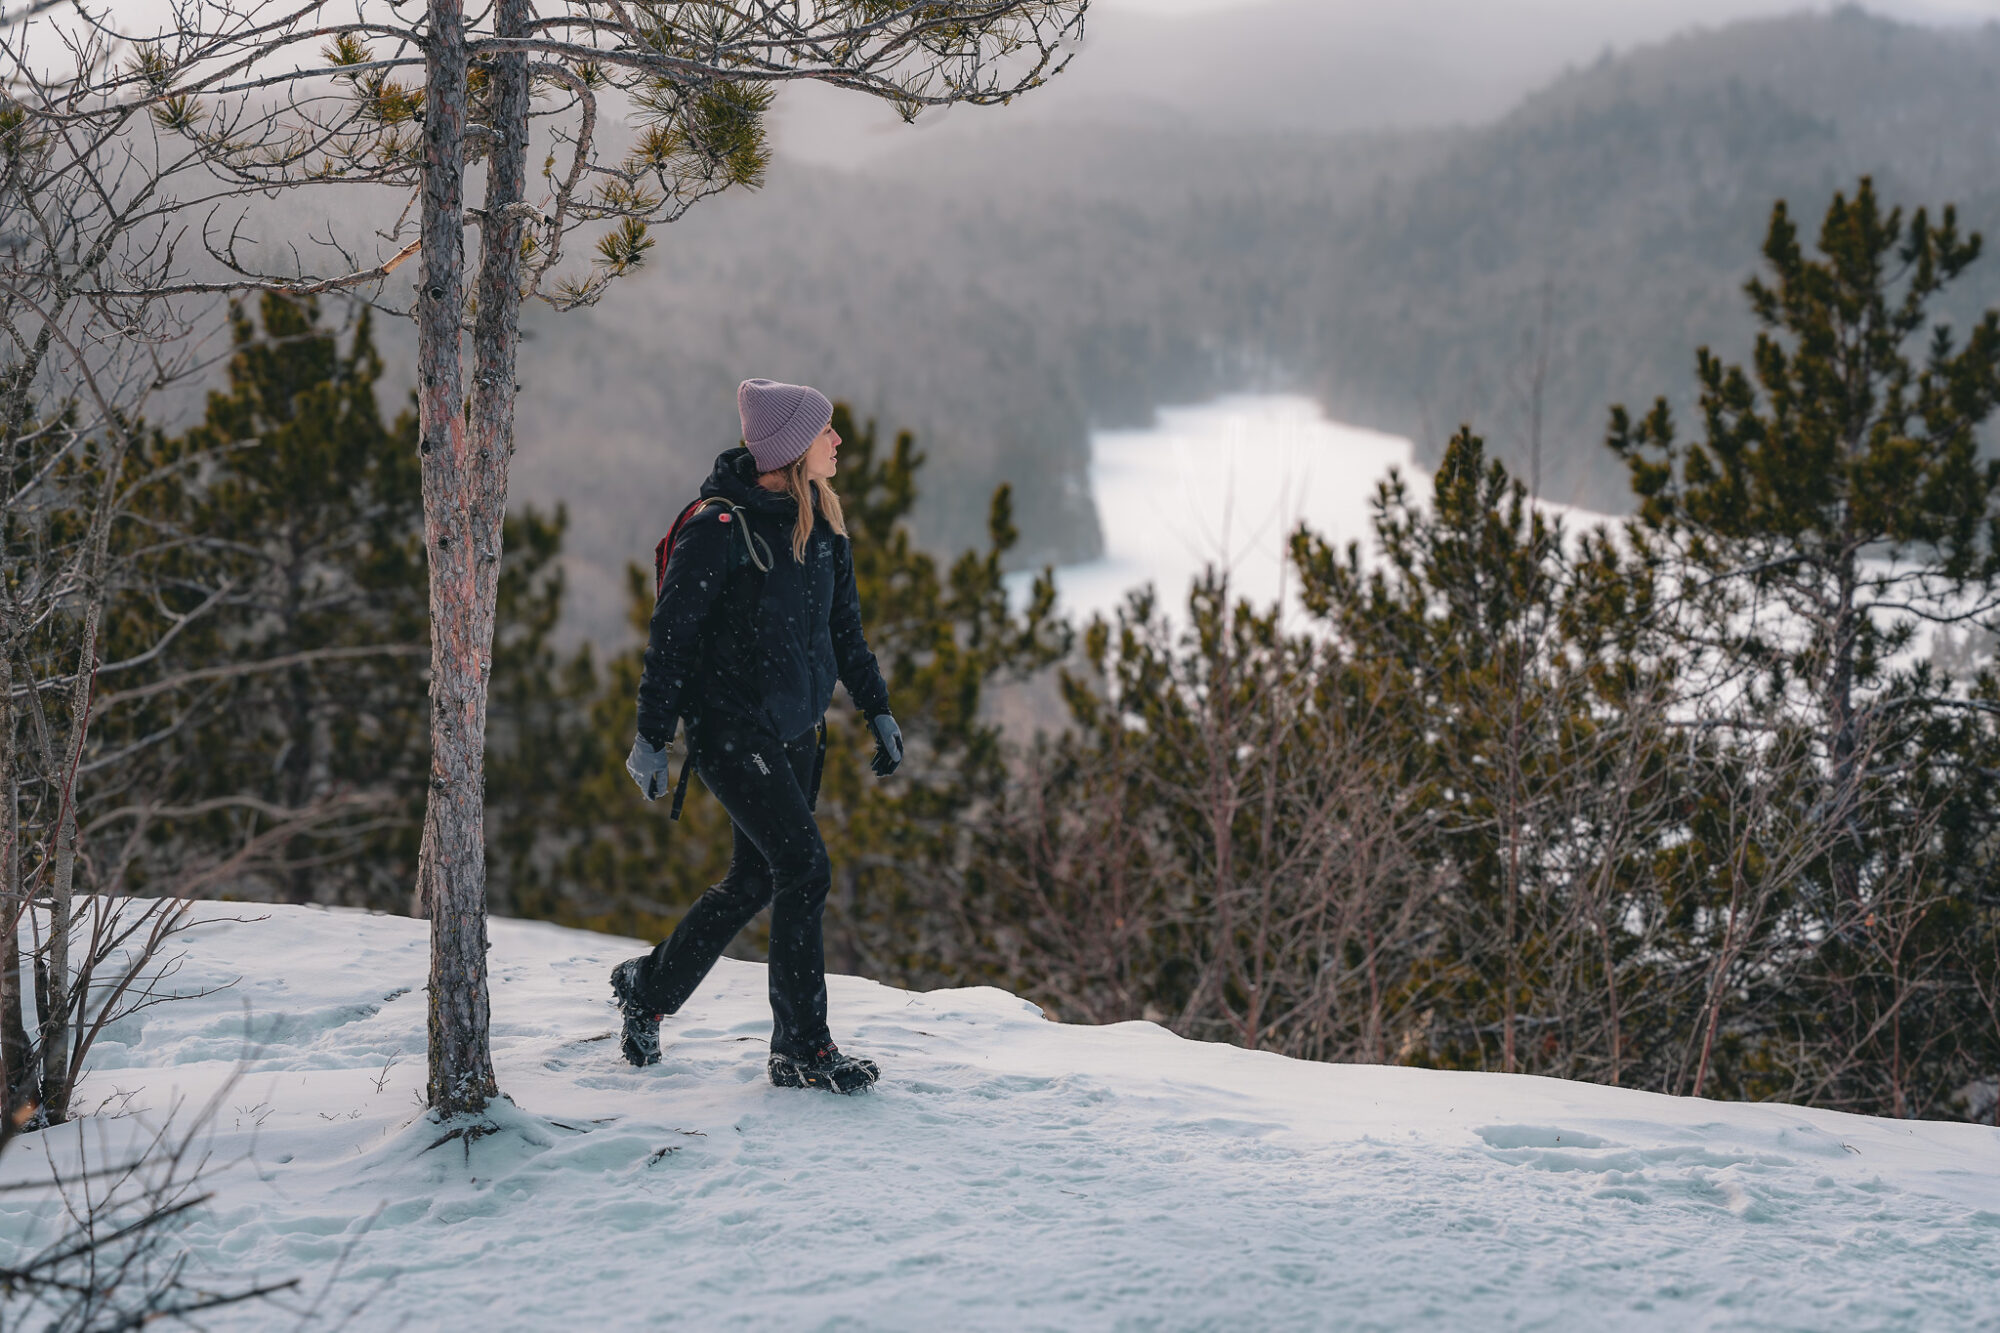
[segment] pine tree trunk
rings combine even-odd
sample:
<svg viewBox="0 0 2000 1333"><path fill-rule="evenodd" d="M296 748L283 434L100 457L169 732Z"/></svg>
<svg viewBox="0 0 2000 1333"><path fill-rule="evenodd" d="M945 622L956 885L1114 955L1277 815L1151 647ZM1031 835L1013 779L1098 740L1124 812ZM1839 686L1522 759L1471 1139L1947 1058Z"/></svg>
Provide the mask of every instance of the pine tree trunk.
<svg viewBox="0 0 2000 1333"><path fill-rule="evenodd" d="M495 580L480 569L483 561L497 566L500 516L494 507L493 460L478 458L466 428L460 338L463 291L463 164L468 102L468 70L462 0L430 0L418 314L422 488L428 561L432 648L431 775L420 855L418 894L432 923L432 962L429 990L429 1103L441 1116L480 1111L497 1092L490 1055L483 831L483 746L486 675L493 635Z"/></svg>
<svg viewBox="0 0 2000 1333"><path fill-rule="evenodd" d="M473 334L474 375L469 398L471 443L478 464L480 512L491 517L484 550L491 555L478 565L482 606L497 607L510 461L512 457L524 222L519 207L524 200L531 86L525 53L497 55L488 64L492 124L480 232L480 263ZM500 36L528 36L533 18L532 0L498 0L494 13L495 31ZM486 680L491 679L490 644Z"/></svg>
<svg viewBox="0 0 2000 1333"><path fill-rule="evenodd" d="M489 607L497 601L500 543L513 438L523 222L517 207L524 201L530 86L525 53L496 56L490 67L495 140L490 151L481 235L481 263L474 339L475 375L471 398L472 446L479 461L480 506L492 521L491 558L480 565L482 598ZM495 29L500 36L527 36L532 18L531 0L498 0Z"/></svg>

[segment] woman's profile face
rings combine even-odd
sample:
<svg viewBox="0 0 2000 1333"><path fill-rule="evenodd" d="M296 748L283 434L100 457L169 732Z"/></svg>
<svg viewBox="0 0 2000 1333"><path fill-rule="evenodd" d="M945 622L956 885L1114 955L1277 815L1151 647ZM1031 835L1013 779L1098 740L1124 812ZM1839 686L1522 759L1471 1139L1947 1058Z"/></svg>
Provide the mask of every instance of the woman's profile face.
<svg viewBox="0 0 2000 1333"><path fill-rule="evenodd" d="M819 433L805 455L805 475L812 480L830 480L837 472L837 450L843 442L830 423Z"/></svg>

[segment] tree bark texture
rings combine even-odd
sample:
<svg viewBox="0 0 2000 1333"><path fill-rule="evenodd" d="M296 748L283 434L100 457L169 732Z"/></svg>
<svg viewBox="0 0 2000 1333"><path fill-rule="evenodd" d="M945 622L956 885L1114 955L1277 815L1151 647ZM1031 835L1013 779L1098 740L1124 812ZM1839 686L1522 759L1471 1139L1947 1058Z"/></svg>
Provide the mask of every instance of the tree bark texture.
<svg viewBox="0 0 2000 1333"><path fill-rule="evenodd" d="M468 65L462 0L430 0L421 232L421 271L418 294L420 437L431 630L431 776L419 863L418 896L431 918L432 960L429 988L429 1104L441 1116L480 1111L497 1092L490 1054L483 826L483 740L504 488L504 466L494 479L495 459L480 458L467 429L459 337L464 299L464 152L468 107Z"/></svg>
<svg viewBox="0 0 2000 1333"><path fill-rule="evenodd" d="M504 516L509 458L512 452L524 221L516 207L524 201L530 88L526 54L514 53L495 56L490 69L494 125L481 226L481 261L474 337L475 375L471 398L471 425L481 512L493 516L492 558L480 564L481 592L487 606L496 603L499 566L500 520ZM533 13L530 0L499 0L495 25L500 36L528 36Z"/></svg>

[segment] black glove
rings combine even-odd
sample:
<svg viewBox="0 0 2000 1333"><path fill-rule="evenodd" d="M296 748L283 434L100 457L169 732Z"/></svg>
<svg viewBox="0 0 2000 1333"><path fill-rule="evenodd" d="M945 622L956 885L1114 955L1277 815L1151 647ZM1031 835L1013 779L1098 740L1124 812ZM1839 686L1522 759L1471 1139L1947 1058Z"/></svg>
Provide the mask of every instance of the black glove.
<svg viewBox="0 0 2000 1333"><path fill-rule="evenodd" d="M870 719L870 725L878 740L878 745L871 762L871 768L878 778L885 778L893 774L899 767L904 755L904 746L901 732L893 716L883 712Z"/></svg>
<svg viewBox="0 0 2000 1333"><path fill-rule="evenodd" d="M655 748L642 737L637 737L625 763L626 770L638 786L645 800L653 801L668 791L670 758L668 747Z"/></svg>

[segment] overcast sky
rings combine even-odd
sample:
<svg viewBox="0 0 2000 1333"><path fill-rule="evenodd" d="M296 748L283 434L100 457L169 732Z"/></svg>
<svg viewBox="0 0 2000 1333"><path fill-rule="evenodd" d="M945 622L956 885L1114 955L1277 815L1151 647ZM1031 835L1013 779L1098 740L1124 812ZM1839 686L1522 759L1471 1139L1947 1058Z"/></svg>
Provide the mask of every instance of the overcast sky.
<svg viewBox="0 0 2000 1333"><path fill-rule="evenodd" d="M1505 0L1492 0L1493 7L1543 11L1553 16L1565 14L1586 25L1630 15L1671 28L1684 23L1798 11L1805 8L1827 9L1828 3L1804 3L1799 0L1608 0L1557 0L1552 4L1528 0L1517 5ZM1920 22L1977 22L2000 18L2000 0L1876 0L1866 6L1872 11ZM1104 9L1122 9L1158 15L1182 15L1257 8L1268 0L1096 0ZM1404 7L1422 9L1426 0L1402 0Z"/></svg>
<svg viewBox="0 0 2000 1333"><path fill-rule="evenodd" d="M1838 7L1829 0L1093 0L1087 42L1064 77L1006 109L1007 123L1120 119L1228 130L1332 131L1476 123L1496 117L1568 68L1699 26ZM791 87L780 97L774 135L781 155L831 165L858 165L930 133L948 137L996 123L996 114L979 108L926 114L913 130L871 99L821 87ZM1864 9L1903 21L1942 24L2000 21L2000 0L1866 0ZM113 13L139 26L167 15L167 0L117 0Z"/></svg>
<svg viewBox="0 0 2000 1333"><path fill-rule="evenodd" d="M1005 111L1008 123L1122 120L1222 130L1335 131L1477 123L1497 117L1567 68L1699 27L1836 7L1823 0L1361 0L1093 0L1088 39L1068 73ZM776 139L782 155L829 165L858 166L927 134L947 138L998 123L982 108L926 114L913 129L866 100L821 88L798 88L780 97ZM1868 0L1866 10L1903 21L1946 25L2000 20L2000 0Z"/></svg>

